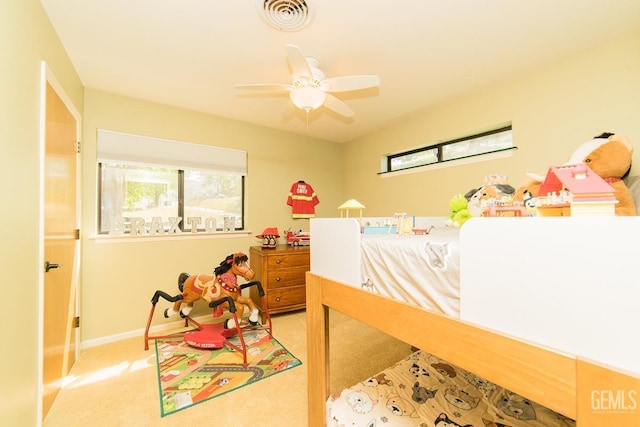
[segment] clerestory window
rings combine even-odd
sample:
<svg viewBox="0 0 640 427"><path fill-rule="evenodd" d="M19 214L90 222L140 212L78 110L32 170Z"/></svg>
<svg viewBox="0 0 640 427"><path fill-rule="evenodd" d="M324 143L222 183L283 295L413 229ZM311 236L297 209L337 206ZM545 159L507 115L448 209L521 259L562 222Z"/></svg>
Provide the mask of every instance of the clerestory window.
<svg viewBox="0 0 640 427"><path fill-rule="evenodd" d="M518 148L514 146L512 129L511 125L484 132L475 134L452 140L433 144L425 147L388 155L383 164L382 174L412 169L430 165L443 164L457 160L465 159L513 150Z"/></svg>

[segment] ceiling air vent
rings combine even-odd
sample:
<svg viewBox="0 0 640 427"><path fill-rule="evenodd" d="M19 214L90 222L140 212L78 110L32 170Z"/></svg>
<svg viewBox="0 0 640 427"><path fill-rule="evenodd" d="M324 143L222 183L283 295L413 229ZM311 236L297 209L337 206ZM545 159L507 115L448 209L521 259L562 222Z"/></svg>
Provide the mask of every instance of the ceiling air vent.
<svg viewBox="0 0 640 427"><path fill-rule="evenodd" d="M256 0L259 16L269 25L281 31L294 31L299 30L307 26L311 21L315 13L312 7L312 0Z"/></svg>

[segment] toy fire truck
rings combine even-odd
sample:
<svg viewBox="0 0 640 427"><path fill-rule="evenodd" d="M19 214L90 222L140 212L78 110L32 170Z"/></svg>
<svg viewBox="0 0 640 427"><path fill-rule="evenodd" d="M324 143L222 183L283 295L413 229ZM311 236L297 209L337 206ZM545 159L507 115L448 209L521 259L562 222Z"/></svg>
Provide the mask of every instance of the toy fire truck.
<svg viewBox="0 0 640 427"><path fill-rule="evenodd" d="M310 246L310 235L309 231L297 230L299 231L294 231L290 230L286 230L286 236L288 244L294 246Z"/></svg>

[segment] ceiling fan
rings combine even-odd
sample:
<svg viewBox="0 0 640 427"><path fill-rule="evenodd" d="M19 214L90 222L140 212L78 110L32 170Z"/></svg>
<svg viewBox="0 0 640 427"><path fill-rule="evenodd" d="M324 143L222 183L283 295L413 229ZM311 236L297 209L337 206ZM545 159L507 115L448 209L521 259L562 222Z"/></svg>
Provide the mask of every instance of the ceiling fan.
<svg viewBox="0 0 640 427"><path fill-rule="evenodd" d="M318 59L311 57L305 57L300 48L296 45L286 44L286 50L287 58L292 70L292 84L250 84L236 85L236 89L243 89L274 92L288 92L291 100L294 105L308 113L313 110L323 106L345 117L352 117L355 113L348 105L332 94L336 92L354 91L379 86L380 82L379 75L356 75L326 78L323 72L318 68L319 64Z"/></svg>

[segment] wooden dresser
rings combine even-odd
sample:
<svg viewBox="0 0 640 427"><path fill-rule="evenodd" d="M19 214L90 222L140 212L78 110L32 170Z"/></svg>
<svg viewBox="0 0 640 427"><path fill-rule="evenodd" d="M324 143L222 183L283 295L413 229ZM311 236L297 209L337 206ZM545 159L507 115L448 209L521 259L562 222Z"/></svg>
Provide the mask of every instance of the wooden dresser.
<svg viewBox="0 0 640 427"><path fill-rule="evenodd" d="M306 272L310 270L310 251L308 246L279 245L274 248L263 248L259 246L251 246L250 251L250 264L255 273L254 280L259 280L264 289L270 314L275 314L306 308ZM257 302L262 310L261 303L256 286L250 288L252 299Z"/></svg>

